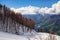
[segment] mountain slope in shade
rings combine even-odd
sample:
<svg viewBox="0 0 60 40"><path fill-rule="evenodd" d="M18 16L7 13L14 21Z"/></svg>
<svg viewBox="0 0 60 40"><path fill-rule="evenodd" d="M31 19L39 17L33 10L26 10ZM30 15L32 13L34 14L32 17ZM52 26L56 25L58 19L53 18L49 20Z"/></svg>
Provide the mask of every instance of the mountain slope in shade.
<svg viewBox="0 0 60 40"><path fill-rule="evenodd" d="M39 26L41 26L38 30L39 32L39 30L43 32L54 32L56 34L60 35L60 14L58 15L50 15L50 17L43 21L45 22L41 23L43 24Z"/></svg>
<svg viewBox="0 0 60 40"><path fill-rule="evenodd" d="M52 15L48 14L40 15L42 14L36 14L34 15L23 15L26 17L30 18L34 20L36 24L35 30L40 32L47 32L51 31L55 33L56 34L60 35L60 14L55 15L57 14ZM41 31L41 30L42 30L43 31Z"/></svg>
<svg viewBox="0 0 60 40"><path fill-rule="evenodd" d="M44 21L42 20L46 20L45 19L50 17L50 15L49 14L45 14L43 15L38 13L36 14L25 14L22 16L33 19L34 20L36 24L38 24L42 22Z"/></svg>
<svg viewBox="0 0 60 40"><path fill-rule="evenodd" d="M41 20L44 19L43 15L39 14L25 14L24 16L28 18L30 18L34 20L36 24Z"/></svg>
<svg viewBox="0 0 60 40"><path fill-rule="evenodd" d="M42 22L43 24L45 20L51 16L49 14L45 14L43 15L38 13L36 14L26 14L24 15L25 17L33 19L35 22L35 27L34 28L37 32L38 26L39 28L41 24L42 26Z"/></svg>

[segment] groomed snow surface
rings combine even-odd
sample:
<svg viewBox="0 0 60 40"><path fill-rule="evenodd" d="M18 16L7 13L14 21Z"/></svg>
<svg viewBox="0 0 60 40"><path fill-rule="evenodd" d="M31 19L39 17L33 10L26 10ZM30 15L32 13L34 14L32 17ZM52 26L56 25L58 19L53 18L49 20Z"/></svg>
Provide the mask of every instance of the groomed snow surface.
<svg viewBox="0 0 60 40"><path fill-rule="evenodd" d="M46 33L41 33L33 32L29 33L31 32L25 33L23 34L25 35L18 35L9 33L3 32L0 31L0 40L60 40L60 36L50 34Z"/></svg>

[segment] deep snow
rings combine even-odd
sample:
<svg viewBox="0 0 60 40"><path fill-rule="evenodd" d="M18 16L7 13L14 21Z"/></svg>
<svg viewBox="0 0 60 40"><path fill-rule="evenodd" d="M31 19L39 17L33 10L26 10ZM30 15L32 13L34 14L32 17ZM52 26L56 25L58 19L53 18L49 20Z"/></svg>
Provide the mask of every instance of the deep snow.
<svg viewBox="0 0 60 40"><path fill-rule="evenodd" d="M28 33L30 32L23 34L25 35L18 35L9 33L3 32L0 31L0 40L56 40L60 40L60 36L50 34L46 33L40 33L42 32L38 33L36 32L32 33L34 32ZM51 39L49 39L49 38L50 38Z"/></svg>

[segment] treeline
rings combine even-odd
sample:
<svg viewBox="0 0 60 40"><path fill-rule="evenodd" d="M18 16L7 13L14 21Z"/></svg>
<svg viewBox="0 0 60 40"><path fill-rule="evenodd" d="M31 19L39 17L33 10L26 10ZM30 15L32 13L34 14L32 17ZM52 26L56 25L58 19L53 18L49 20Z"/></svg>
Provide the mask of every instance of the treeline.
<svg viewBox="0 0 60 40"><path fill-rule="evenodd" d="M33 20L31 19L29 19L23 16L19 13L14 13L16 12L12 11L4 5L3 7L0 3L0 20L4 21L3 22L3 26L5 23L5 21L7 21L6 24L7 26L6 27L7 29L8 23L9 18L12 19L12 23L15 24L16 27L16 23L23 25L22 28L24 26L31 30L33 29L35 24ZM18 27L18 26L17 25L17 27Z"/></svg>

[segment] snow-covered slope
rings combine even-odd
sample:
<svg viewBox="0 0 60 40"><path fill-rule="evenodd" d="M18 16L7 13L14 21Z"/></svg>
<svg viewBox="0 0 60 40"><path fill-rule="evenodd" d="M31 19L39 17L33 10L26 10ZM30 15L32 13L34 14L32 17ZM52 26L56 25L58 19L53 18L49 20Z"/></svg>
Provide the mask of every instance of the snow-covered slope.
<svg viewBox="0 0 60 40"><path fill-rule="evenodd" d="M36 32L31 34L30 36L29 33L24 33L28 35L17 35L4 32L1 32L0 30L0 40L60 40L60 36L48 34L49 33L36 33Z"/></svg>

